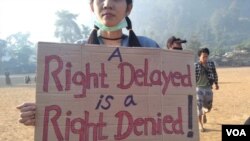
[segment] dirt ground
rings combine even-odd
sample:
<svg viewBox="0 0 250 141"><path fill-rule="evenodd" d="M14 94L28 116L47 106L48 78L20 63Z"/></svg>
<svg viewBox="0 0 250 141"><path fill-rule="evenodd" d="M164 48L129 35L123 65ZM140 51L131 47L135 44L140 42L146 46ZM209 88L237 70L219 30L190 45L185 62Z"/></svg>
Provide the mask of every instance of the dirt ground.
<svg viewBox="0 0 250 141"><path fill-rule="evenodd" d="M250 70L249 66L244 68L218 68L219 82L220 90L216 91L214 89L214 103L213 110L208 115L208 123L204 127L209 131L200 134L200 141L221 141L221 124L243 124L250 115L250 92L249 88L250 84Z"/></svg>
<svg viewBox="0 0 250 141"><path fill-rule="evenodd" d="M212 111L207 115L208 123L204 125L208 132L200 133L200 141L221 141L221 124L243 124L246 119L250 116L250 92L249 88L250 84L250 67L245 67L243 68L218 68L219 82L220 90L214 92L214 106ZM22 125L18 123L19 113L15 108L18 104L20 104L25 101L35 101L35 87L32 83L28 85L21 85L9 87L0 87L0 141L33 141L34 135L34 127L27 127Z"/></svg>

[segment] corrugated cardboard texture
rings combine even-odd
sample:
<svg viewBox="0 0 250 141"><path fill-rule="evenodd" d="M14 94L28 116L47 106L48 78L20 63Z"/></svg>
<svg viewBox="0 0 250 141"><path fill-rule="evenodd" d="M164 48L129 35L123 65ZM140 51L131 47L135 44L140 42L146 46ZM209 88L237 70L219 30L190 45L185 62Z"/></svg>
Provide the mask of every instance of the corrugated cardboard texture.
<svg viewBox="0 0 250 141"><path fill-rule="evenodd" d="M36 98L37 108L36 116L35 137L35 141L113 141L117 140L132 141L198 141L199 137L196 106L194 66L194 54L188 51L170 51L162 49L114 47L51 43L40 42L38 45L38 57L37 80Z"/></svg>

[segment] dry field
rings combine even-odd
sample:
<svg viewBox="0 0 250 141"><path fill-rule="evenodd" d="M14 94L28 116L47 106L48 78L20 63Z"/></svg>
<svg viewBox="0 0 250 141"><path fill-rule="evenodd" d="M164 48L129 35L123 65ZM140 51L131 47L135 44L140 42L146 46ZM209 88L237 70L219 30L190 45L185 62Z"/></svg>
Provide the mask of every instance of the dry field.
<svg viewBox="0 0 250 141"><path fill-rule="evenodd" d="M250 115L250 92L249 88L250 84L250 70L249 66L244 68L218 68L220 90L214 92L214 107L210 114L208 114L208 123L204 125L208 132L200 133L200 141L221 141L221 124L242 124ZM35 89L34 85L16 85L18 86L6 87L0 87L0 141L33 141L34 128L24 126L18 123L19 113L15 108L18 104L20 104L25 101L34 101L35 97Z"/></svg>

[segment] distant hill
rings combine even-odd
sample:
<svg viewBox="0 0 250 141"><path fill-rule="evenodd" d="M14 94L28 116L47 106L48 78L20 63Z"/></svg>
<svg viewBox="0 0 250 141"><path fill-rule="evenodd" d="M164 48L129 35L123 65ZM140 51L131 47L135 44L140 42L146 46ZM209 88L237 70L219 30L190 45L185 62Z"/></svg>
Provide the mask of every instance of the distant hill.
<svg viewBox="0 0 250 141"><path fill-rule="evenodd" d="M134 8L131 14L132 19L136 33L149 36L156 40L161 46L165 46L166 41L169 36L175 35L189 40L194 36L198 37L202 44L208 45L211 48L229 48L234 45L239 44L246 40L250 40L250 11L249 13L250 0L154 0L156 1L148 0L134 0Z"/></svg>

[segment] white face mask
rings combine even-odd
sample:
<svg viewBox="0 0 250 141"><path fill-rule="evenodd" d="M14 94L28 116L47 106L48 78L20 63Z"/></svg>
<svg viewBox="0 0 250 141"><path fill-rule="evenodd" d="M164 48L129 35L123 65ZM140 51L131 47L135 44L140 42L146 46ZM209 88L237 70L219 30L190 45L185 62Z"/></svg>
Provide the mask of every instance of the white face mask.
<svg viewBox="0 0 250 141"><path fill-rule="evenodd" d="M125 19L123 20L118 24L117 25L112 27L108 27L101 23L97 20L94 21L94 24L98 27L99 27L100 30L105 31L112 31L110 32L115 31L116 31L121 29L127 27L127 23Z"/></svg>

